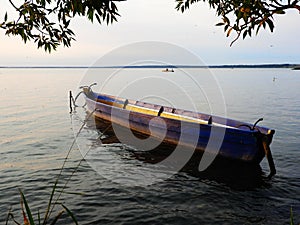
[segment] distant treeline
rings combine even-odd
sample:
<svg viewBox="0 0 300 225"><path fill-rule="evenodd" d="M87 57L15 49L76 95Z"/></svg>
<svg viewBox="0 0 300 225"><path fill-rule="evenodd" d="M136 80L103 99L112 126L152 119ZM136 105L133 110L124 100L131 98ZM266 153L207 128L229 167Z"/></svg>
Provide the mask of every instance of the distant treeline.
<svg viewBox="0 0 300 225"><path fill-rule="evenodd" d="M300 64L259 64L247 65L249 64L242 65L238 64L240 65L206 65L208 66L202 65L158 65L150 65L130 66L124 66L120 68L285 68L300 69Z"/></svg>
<svg viewBox="0 0 300 225"><path fill-rule="evenodd" d="M243 65L241 64L237 65L186 65L140 65L118 66L0 66L0 68L4 68L23 69L77 69L98 68L157 68L162 69L169 68L173 69L178 68L289 68L297 70L300 70L300 64L252 64L254 65L245 64Z"/></svg>

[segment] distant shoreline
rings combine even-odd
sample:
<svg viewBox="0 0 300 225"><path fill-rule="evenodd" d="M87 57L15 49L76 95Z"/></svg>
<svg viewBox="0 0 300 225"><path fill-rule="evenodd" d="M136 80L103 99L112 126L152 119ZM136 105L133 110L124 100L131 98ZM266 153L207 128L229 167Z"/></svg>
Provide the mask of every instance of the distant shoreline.
<svg viewBox="0 0 300 225"><path fill-rule="evenodd" d="M97 69L106 68L137 68L156 68L160 69L169 68L232 68L230 69L238 68L288 68L298 70L300 70L300 64L252 64L254 65L248 64L241 65L243 64L239 65L210 65L206 66L192 65L143 65L121 66L0 66L0 68L5 69L58 69L86 69L93 68Z"/></svg>

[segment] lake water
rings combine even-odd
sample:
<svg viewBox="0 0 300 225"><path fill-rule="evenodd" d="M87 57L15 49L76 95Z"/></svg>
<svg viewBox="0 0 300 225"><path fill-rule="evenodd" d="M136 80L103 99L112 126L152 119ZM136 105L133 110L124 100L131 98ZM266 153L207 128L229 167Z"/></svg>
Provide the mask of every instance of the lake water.
<svg viewBox="0 0 300 225"><path fill-rule="evenodd" d="M12 211L16 219L21 220L19 188L23 190L36 218L39 210L43 219L52 188L74 138L75 133L84 119L84 110L80 108L70 116L68 93L70 89L77 94L79 84L99 83L93 88L107 93L150 102L162 103L176 107L194 109L253 123L261 116L265 120L259 124L276 130L271 147L277 171L276 175L270 180L259 178L260 182L251 185L251 179L246 185L238 182L229 182L208 177L200 177L185 171L178 172L166 180L147 186L127 186L108 178L106 172L123 174L126 183L126 173L117 166L121 163L132 166L142 166L143 162L131 156L128 145L116 144L101 146L108 160L103 160L103 171L94 170L90 162L84 160L73 175L73 172L82 158L82 146L74 146L60 177L59 188L68 183L59 201L67 206L76 216L80 224L255 224L289 224L290 208L293 207L295 222L300 223L300 130L300 71L285 69L176 69L174 73L162 73L160 69L144 69L125 69L121 70L103 69L0 69L0 220L0 224L5 223L8 212ZM94 133L85 128L83 132L86 143L91 144ZM263 171L269 172L267 161L264 159L261 165ZM71 220L64 217L59 224L71 224ZM82 104L80 97L77 104ZM247 181L247 176L242 178Z"/></svg>

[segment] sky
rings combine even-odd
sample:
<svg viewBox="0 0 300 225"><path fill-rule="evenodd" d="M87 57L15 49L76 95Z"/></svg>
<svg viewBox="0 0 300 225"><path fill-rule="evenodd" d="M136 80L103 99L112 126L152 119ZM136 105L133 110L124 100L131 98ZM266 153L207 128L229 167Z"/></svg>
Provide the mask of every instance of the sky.
<svg viewBox="0 0 300 225"><path fill-rule="evenodd" d="M33 43L24 44L19 37L8 37L4 35L4 31L0 29L0 66L90 66L103 56L118 48L138 42L150 41L163 42L180 47L196 55L205 65L244 64L300 63L300 14L295 10L291 10L285 15L279 15L275 17L275 29L273 33L262 29L258 35L244 40L240 39L230 48L230 43L235 37L233 31L230 37L226 37L222 27L215 26L221 19L216 16L214 10L209 8L207 3L200 2L194 5L183 14L175 10L175 0L129 0L125 2L117 3L121 17L112 25L105 25L93 24L85 18L75 18L72 22L71 26L76 35L76 40L70 48L60 46L57 51L50 53L45 53L42 49L38 49ZM4 18L5 12L12 9L7 0L0 7L0 18Z"/></svg>

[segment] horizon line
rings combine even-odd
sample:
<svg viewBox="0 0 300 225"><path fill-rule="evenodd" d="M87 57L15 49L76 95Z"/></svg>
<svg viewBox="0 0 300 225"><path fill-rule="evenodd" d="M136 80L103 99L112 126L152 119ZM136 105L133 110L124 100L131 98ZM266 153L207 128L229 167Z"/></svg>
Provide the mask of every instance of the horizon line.
<svg viewBox="0 0 300 225"><path fill-rule="evenodd" d="M286 63L276 63L272 64L230 64L210 65L206 65L208 66L202 65L158 65L152 64L154 65L148 64L150 65L136 65L124 66L120 65L110 66L90 66L84 65L80 66L60 65L49 65L35 66L37 65L29 66L1 66L0 64L0 68L5 69L5 68L10 69L49 69L81 69L96 68L94 69L101 68L292 68L299 67L300 65L300 64L298 64L292 63L294 64Z"/></svg>

